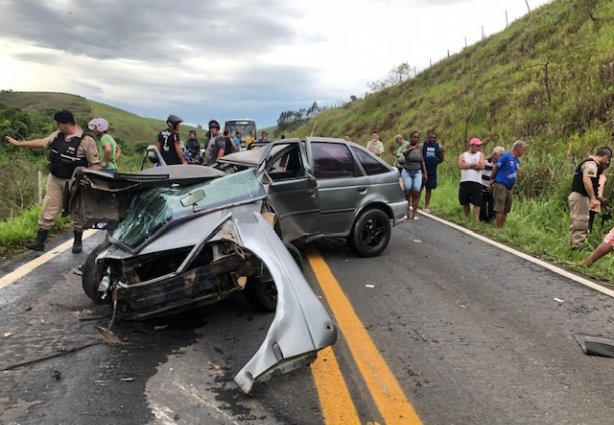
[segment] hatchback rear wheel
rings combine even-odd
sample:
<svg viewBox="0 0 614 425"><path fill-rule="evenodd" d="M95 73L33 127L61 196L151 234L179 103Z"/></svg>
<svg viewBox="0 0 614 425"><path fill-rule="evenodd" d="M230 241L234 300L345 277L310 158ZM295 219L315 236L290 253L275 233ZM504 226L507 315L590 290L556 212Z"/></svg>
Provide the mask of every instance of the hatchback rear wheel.
<svg viewBox="0 0 614 425"><path fill-rule="evenodd" d="M391 227L390 220L386 213L379 209L370 209L365 211L357 218L350 235L347 240L349 247L357 254L363 257L374 257L380 255L387 246L390 240L391 234Z"/></svg>

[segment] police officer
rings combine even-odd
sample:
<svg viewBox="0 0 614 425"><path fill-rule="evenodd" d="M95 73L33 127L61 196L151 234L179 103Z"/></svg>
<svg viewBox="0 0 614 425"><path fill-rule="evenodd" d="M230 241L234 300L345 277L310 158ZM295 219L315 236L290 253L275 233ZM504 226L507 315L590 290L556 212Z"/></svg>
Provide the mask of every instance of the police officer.
<svg viewBox="0 0 614 425"><path fill-rule="evenodd" d="M612 152L608 147L603 147L598 149L595 155L590 156L578 164L575 170L572 181L571 192L568 198L568 203L570 210L570 224L569 241L572 248L580 248L585 242L588 237L590 212L590 209L598 206L600 201L606 201L598 196L599 179L607 163L611 160Z"/></svg>
<svg viewBox="0 0 614 425"><path fill-rule="evenodd" d="M50 174L47 181L46 190L38 223L39 228L36 239L32 242L26 245L30 249L38 251L44 251L44 246L49 230L54 223L56 217L62 209L64 186L71 177L75 169L80 166L89 167L98 171L100 162L95 140L86 134L76 123L73 114L65 109L54 114L57 130L45 138L26 141L18 141L7 135L6 140L15 146L29 148L45 148L49 150L48 160ZM71 217L74 239L72 253L80 253L82 249L82 236L83 230L76 217Z"/></svg>

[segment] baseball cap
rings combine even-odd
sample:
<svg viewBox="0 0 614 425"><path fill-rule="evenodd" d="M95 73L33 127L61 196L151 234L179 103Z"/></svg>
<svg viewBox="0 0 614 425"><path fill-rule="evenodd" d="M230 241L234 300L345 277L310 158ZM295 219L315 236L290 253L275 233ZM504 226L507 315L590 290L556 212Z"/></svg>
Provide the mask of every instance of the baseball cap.
<svg viewBox="0 0 614 425"><path fill-rule="evenodd" d="M479 146L483 144L483 142L478 138L475 137L471 139L469 143L472 146Z"/></svg>

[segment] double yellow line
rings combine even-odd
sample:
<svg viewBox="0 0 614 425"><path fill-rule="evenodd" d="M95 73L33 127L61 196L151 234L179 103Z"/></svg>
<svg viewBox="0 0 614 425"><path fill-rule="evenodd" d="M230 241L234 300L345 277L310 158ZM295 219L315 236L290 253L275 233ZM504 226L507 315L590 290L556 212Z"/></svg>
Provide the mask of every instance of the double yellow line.
<svg viewBox="0 0 614 425"><path fill-rule="evenodd" d="M386 424L418 425L422 423L381 354L375 345L332 272L319 253L313 247L307 247L307 253L309 262L335 318L338 326L348 346L355 363L364 380L373 400ZM361 424L358 414L332 349L321 350L311 368L326 425L344 425Z"/></svg>

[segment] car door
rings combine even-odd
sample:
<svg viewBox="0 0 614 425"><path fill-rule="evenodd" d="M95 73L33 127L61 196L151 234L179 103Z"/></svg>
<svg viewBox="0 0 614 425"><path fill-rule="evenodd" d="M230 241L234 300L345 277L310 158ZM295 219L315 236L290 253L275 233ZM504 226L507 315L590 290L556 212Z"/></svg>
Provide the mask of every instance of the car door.
<svg viewBox="0 0 614 425"><path fill-rule="evenodd" d="M310 138L308 142L310 153L310 159L318 185L321 212L319 225L321 233L328 236L346 236L351 230L356 214L369 190L367 176L363 175L348 147L344 142L324 139Z"/></svg>
<svg viewBox="0 0 614 425"><path fill-rule="evenodd" d="M266 148L264 161L259 167L266 175L264 180L269 187L268 199L277 214L281 228L283 241L291 241L319 233L318 221L320 213L320 207L319 194L316 180L306 160L304 144L297 139L289 139L282 142L275 142Z"/></svg>

